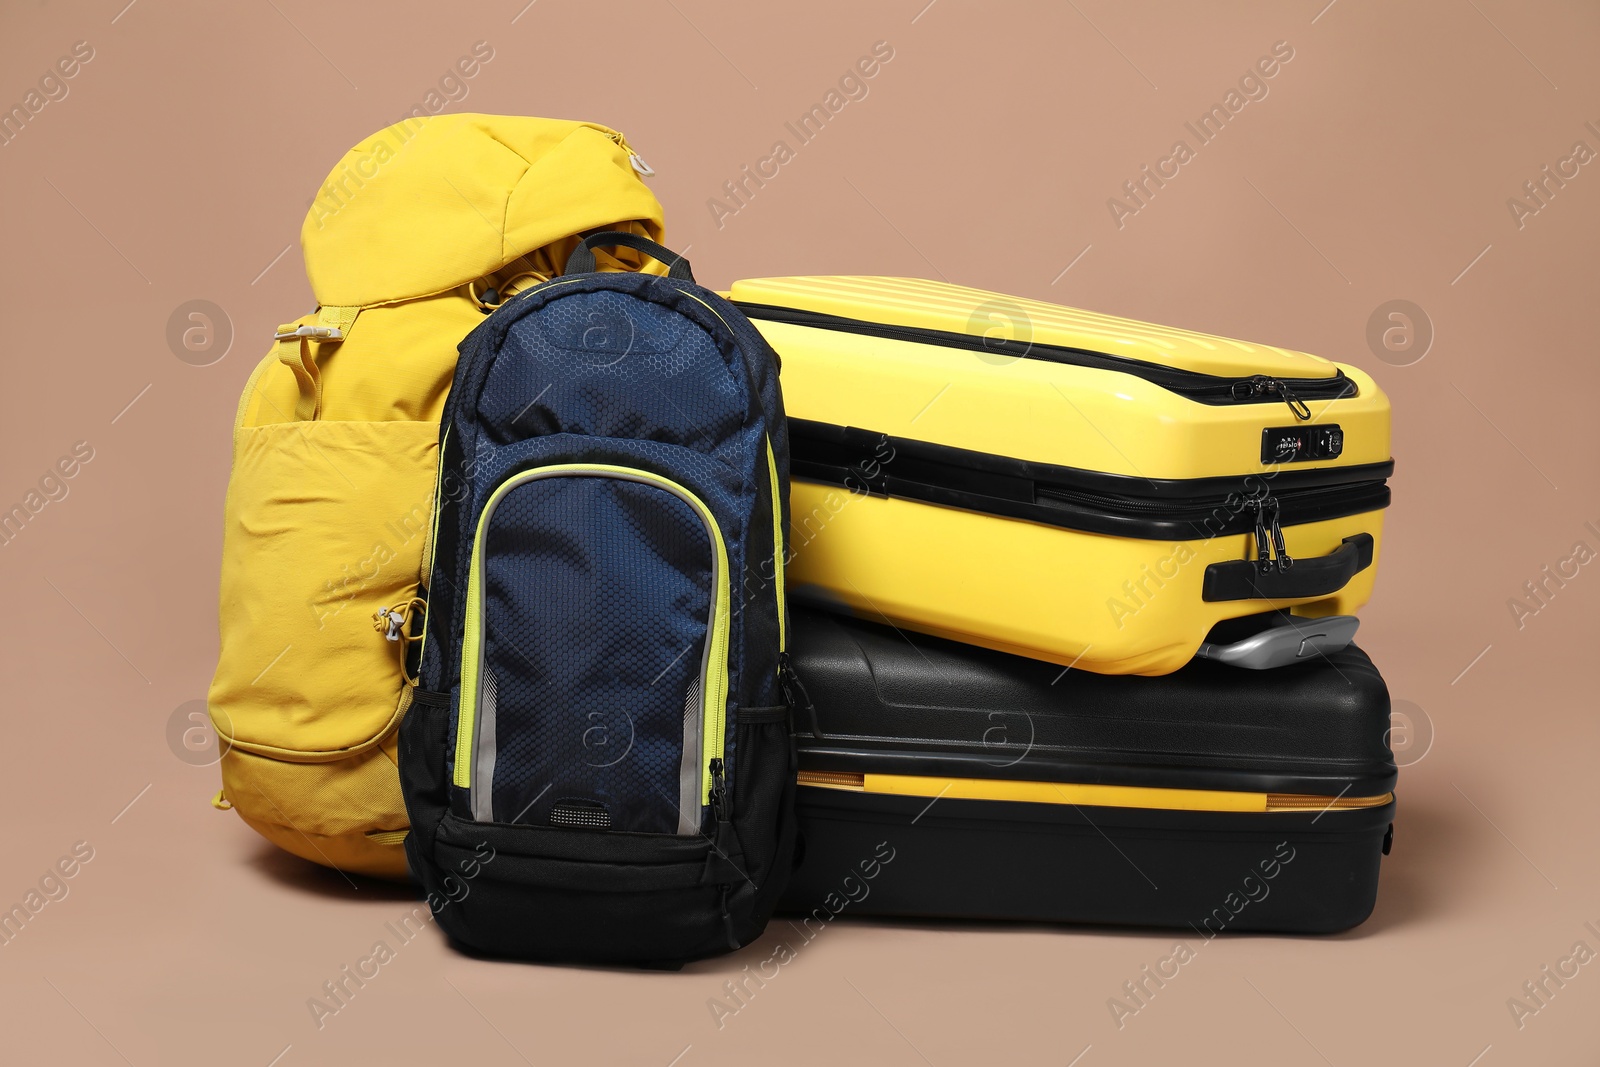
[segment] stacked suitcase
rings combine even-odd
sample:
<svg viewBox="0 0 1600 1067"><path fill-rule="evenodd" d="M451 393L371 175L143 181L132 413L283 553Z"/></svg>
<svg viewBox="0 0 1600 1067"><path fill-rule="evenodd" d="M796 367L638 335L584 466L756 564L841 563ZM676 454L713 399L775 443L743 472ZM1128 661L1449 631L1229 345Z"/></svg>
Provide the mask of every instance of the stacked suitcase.
<svg viewBox="0 0 1600 1067"><path fill-rule="evenodd" d="M791 659L805 688L798 717L799 809L806 850L785 901L796 912L1117 923L1220 930L1335 931L1361 923L1373 909L1380 856L1389 850L1396 770L1387 743L1389 699L1380 673L1350 639L1374 581L1390 472L1388 399L1365 373L1314 356L925 281L841 276L736 282L730 295L778 351L791 430Z"/></svg>

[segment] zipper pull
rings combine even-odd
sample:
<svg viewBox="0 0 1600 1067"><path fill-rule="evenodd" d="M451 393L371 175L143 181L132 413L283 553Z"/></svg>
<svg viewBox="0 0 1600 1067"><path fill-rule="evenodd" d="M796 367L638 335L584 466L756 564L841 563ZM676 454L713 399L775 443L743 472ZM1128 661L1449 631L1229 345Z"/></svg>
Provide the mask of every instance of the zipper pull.
<svg viewBox="0 0 1600 1067"><path fill-rule="evenodd" d="M1268 496L1251 496L1247 502L1255 511L1254 538L1257 568L1262 574L1272 569L1271 561L1273 546L1265 520Z"/></svg>
<svg viewBox="0 0 1600 1067"><path fill-rule="evenodd" d="M1280 523L1281 507L1276 497L1271 497L1271 517L1269 526L1274 548L1276 567L1279 572L1285 572L1293 566L1294 561L1287 551L1284 535Z"/></svg>
<svg viewBox="0 0 1600 1067"><path fill-rule="evenodd" d="M1248 503L1255 509L1255 526L1254 533L1257 569L1264 574L1275 569L1280 572L1288 571L1295 562L1287 551L1285 539L1281 526L1281 504L1275 496L1268 494L1250 497Z"/></svg>
<svg viewBox="0 0 1600 1067"><path fill-rule="evenodd" d="M809 720L811 734L814 739L821 740L825 738L820 726L816 710L803 684L794 670L788 652L784 651L779 653L779 676L780 686L786 703L793 710L804 709Z"/></svg>
<svg viewBox="0 0 1600 1067"><path fill-rule="evenodd" d="M1256 517L1256 567L1263 574L1273 570L1285 571L1295 564L1283 539L1282 506L1271 493L1263 493L1245 500L1247 506L1253 507Z"/></svg>
<svg viewBox="0 0 1600 1067"><path fill-rule="evenodd" d="M709 769L711 780L711 789L710 804L714 821L720 823L724 821L727 811L726 788L724 777L724 760L719 757L715 757L710 760Z"/></svg>
<svg viewBox="0 0 1600 1067"><path fill-rule="evenodd" d="M1234 399L1241 401L1257 396L1277 396L1285 402L1299 421L1311 420L1312 414L1307 404L1292 392L1289 386L1281 380L1264 375L1256 375L1250 378L1238 380L1233 383L1231 392Z"/></svg>
<svg viewBox="0 0 1600 1067"><path fill-rule="evenodd" d="M1279 380L1274 380L1275 390L1280 397L1285 401L1295 416L1299 421L1310 421L1312 414L1308 405L1293 393L1285 383Z"/></svg>
<svg viewBox="0 0 1600 1067"><path fill-rule="evenodd" d="M608 135L622 150L628 153L629 162L634 171L642 177L653 177L656 172L629 144L623 134L617 131L610 131Z"/></svg>

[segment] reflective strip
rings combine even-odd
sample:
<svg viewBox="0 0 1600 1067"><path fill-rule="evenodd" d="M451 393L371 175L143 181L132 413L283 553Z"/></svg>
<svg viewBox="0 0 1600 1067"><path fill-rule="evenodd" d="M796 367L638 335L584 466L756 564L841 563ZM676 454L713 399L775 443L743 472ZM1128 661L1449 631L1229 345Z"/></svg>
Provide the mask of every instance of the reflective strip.
<svg viewBox="0 0 1600 1067"><path fill-rule="evenodd" d="M701 803L697 803L703 762L701 756L704 745L704 731L696 713L703 705L703 681L706 665L703 656L701 677L694 680L685 694L682 741L683 752L678 779L679 787L678 812L679 816L677 832L681 835L698 834L700 827L699 819ZM711 644L709 632L706 644L708 653Z"/></svg>
<svg viewBox="0 0 1600 1067"><path fill-rule="evenodd" d="M493 783L497 754L497 682L493 671L483 669L481 673L483 693L477 716L473 776L476 781ZM493 822L492 787L473 791L470 795L474 820L482 822Z"/></svg>

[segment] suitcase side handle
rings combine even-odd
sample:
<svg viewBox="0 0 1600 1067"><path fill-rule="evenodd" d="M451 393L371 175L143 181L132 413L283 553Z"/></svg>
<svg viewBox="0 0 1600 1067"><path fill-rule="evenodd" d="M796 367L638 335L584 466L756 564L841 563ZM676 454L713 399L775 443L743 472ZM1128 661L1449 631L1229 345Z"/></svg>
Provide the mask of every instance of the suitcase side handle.
<svg viewBox="0 0 1600 1067"><path fill-rule="evenodd" d="M1261 670L1284 666L1319 655L1325 656L1349 646L1359 626L1359 620L1353 616L1332 616L1314 619L1287 616L1283 622L1237 642L1224 645L1207 642L1200 646L1197 656L1239 667Z"/></svg>
<svg viewBox="0 0 1600 1067"><path fill-rule="evenodd" d="M639 235L622 231L606 231L583 238L571 253L563 271L564 275L595 272L596 260L592 250L597 247L626 247L645 254L669 266L668 277L693 283L690 261L656 242Z"/></svg>
<svg viewBox="0 0 1600 1067"><path fill-rule="evenodd" d="M1205 571L1201 598L1207 602L1233 601L1249 599L1284 600L1320 597L1339 591L1358 573L1372 565L1375 545L1371 534L1362 533L1344 539L1339 548L1326 556L1313 558L1297 558L1290 569L1263 570L1255 560L1240 560L1210 564Z"/></svg>

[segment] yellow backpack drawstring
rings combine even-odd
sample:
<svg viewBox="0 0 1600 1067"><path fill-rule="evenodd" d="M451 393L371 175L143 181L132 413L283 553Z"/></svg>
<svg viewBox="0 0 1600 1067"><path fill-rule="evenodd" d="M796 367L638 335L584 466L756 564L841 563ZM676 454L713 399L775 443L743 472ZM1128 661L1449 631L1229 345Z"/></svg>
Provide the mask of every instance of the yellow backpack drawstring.
<svg viewBox="0 0 1600 1067"><path fill-rule="evenodd" d="M395 605L381 608L373 614L374 629L382 634L387 641L398 642L402 645L402 668L411 684L417 684L418 679L411 676L404 666L411 642L421 639L421 635L412 633L412 616L418 612L425 612L426 603L421 597L414 597L409 600Z"/></svg>

